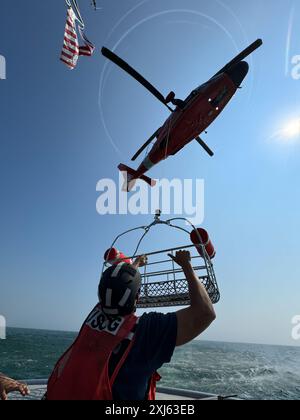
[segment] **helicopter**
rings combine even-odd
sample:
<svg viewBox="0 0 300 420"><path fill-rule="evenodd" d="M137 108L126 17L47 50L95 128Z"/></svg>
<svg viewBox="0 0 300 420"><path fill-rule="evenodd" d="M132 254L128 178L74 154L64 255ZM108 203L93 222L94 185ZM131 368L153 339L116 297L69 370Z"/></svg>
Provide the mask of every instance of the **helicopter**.
<svg viewBox="0 0 300 420"><path fill-rule="evenodd" d="M139 73L115 53L104 47L102 49L103 56L110 60L140 83L164 105L168 108L171 114L163 125L145 143L132 158L133 163L156 138L156 140L150 152L143 161L137 171L123 164L118 165L118 169L124 174L125 180L124 190L128 192L133 189L137 180L141 179L153 188L157 182L145 175L149 170L162 161L177 154L188 144L194 140L213 158L214 153L200 136L213 122L221 113L241 86L249 71L249 64L244 60L255 51L263 45L263 41L258 39L227 64L205 83L193 90L185 100L177 99L173 91L166 97Z"/></svg>

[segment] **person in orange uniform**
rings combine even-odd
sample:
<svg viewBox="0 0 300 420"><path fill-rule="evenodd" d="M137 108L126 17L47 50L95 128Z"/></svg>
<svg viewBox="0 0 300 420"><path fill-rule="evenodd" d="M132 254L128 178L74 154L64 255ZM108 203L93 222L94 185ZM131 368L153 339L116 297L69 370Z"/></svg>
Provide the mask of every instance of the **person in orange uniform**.
<svg viewBox="0 0 300 420"><path fill-rule="evenodd" d="M205 289L192 267L190 252L180 250L173 259L182 268L188 282L191 301L190 307L171 314L155 313L147 313L140 317L135 316L141 288L141 275L138 268L147 263L146 257L140 257L134 264L120 263L111 267L104 272L99 287L99 301L87 318L75 342L59 360L48 383L46 400L111 400L118 401L135 400L155 400L156 383L160 378L156 371L171 361L175 347L181 346L193 340L209 327L216 317L212 303Z"/></svg>

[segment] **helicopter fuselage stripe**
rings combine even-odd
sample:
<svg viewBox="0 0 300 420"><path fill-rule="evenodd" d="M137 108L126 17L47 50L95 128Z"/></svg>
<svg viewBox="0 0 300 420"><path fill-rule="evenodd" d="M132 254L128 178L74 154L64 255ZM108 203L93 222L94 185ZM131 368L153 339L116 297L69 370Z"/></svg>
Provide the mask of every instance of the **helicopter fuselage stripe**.
<svg viewBox="0 0 300 420"><path fill-rule="evenodd" d="M147 156L143 162L143 166L148 170L149 170L154 166L156 165L150 160L149 156Z"/></svg>

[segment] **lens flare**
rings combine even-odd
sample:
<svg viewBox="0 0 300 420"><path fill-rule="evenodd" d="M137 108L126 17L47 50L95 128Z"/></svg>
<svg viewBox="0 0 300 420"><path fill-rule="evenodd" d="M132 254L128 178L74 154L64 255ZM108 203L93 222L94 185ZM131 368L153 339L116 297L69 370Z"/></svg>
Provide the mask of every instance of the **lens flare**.
<svg viewBox="0 0 300 420"><path fill-rule="evenodd" d="M271 140L276 140L282 143L292 143L298 141L300 138L300 117L299 117L288 120L283 125L282 123L281 129L279 126L277 131L271 136Z"/></svg>
<svg viewBox="0 0 300 420"><path fill-rule="evenodd" d="M291 139L296 137L300 137L300 118L288 122L282 131L282 134L285 139Z"/></svg>

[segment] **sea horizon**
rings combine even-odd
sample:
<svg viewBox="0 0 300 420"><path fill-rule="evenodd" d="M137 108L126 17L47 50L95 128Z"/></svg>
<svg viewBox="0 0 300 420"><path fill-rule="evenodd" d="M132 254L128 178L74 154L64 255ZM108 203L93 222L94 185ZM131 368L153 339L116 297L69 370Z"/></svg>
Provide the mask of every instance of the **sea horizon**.
<svg viewBox="0 0 300 420"><path fill-rule="evenodd" d="M194 342L201 341L201 342L225 344L247 345L266 346L272 347L295 348L300 348L300 343L295 345L291 344L262 343L254 342L224 340L210 339L204 339L200 337L192 341ZM55 333L78 334L80 330L74 331L76 330L55 329L37 328L7 326L7 330L24 330L31 331Z"/></svg>
<svg viewBox="0 0 300 420"><path fill-rule="evenodd" d="M249 343L235 343L220 341L212 341L201 339L175 349L171 363L165 365L159 370L162 377L161 386L171 388L177 388L222 395L236 395L243 399L282 400L287 399L300 400L300 347ZM8 340L0 340L0 371L16 379L23 380L44 380L49 378L57 361L74 342L78 332L9 327L7 331Z"/></svg>

